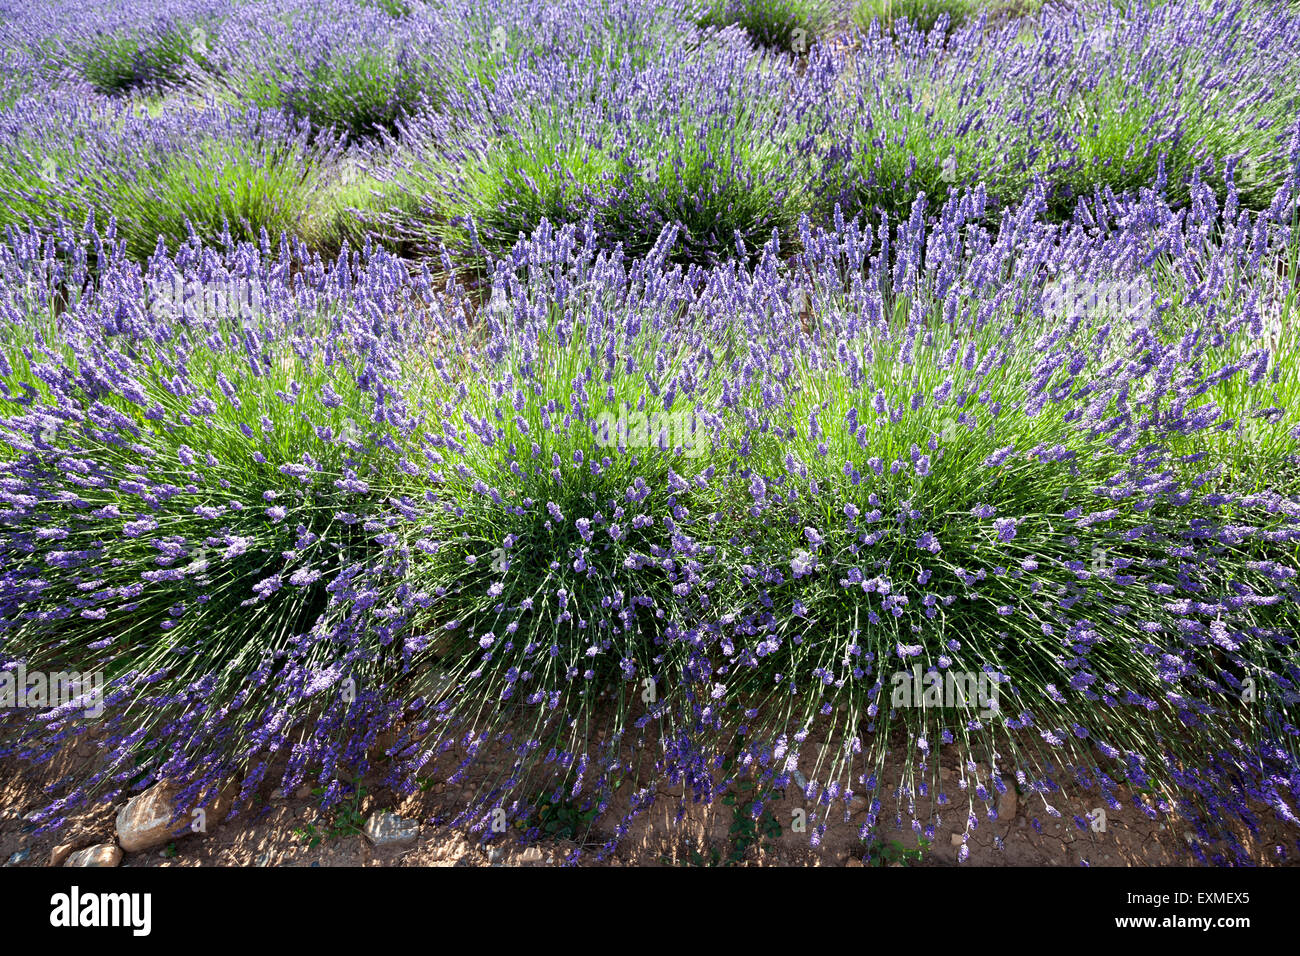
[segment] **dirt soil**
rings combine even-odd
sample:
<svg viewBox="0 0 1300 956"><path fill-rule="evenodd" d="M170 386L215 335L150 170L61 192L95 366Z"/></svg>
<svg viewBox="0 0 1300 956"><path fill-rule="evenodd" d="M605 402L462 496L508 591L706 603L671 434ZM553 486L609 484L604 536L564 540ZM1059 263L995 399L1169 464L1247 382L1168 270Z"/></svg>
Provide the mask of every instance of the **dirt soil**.
<svg viewBox="0 0 1300 956"><path fill-rule="evenodd" d="M560 865L580 846L571 840L540 841L529 855L517 832L507 832L486 849L475 834L435 822L452 818L473 794L473 785L434 784L426 791L404 799L383 788L377 773L362 781L367 793L352 809L354 822L384 808L421 824L418 838L401 846L376 848L340 815L324 821L308 788L284 796L267 785L256 806L210 827L208 833L184 835L165 849L126 854L122 866L419 866ZM1107 812L1105 833L1078 829L1073 819L1101 803L1095 793L1072 798L1059 794L1052 800L1062 816L1048 816L1039 797L1004 798L999 820L984 819L968 836L969 858L960 864L957 858L967 811L957 760L940 755L942 779L953 803L943 809L933 843L920 855L906 817L892 830L893 812L886 799L873 866L1194 866L1198 863L1188 851L1187 826L1176 820L1152 821L1131 807L1127 794L1118 794L1125 809ZM56 846L84 847L114 841L115 814L125 800L73 816L56 834L38 834L25 816L48 802L50 791L88 771L94 753L73 748L63 757L40 767L0 761L0 860L12 866L48 866ZM664 790L648 812L637 817L611 857L597 862L596 853L609 834L597 831L589 835L576 865L634 866L695 865L724 861L737 850L730 808L719 801L707 806L689 803L678 821L679 794ZM832 817L818 847L811 846L808 832L795 832L791 825L805 801L793 788L770 807L781 835L761 838L743 851L742 866L861 866L865 847L858 834L866 810L860 803L845 823L842 810ZM1244 841L1260 865L1291 865L1297 861L1297 829L1276 823L1272 812L1261 807L1261 836ZM606 819L617 821L620 807L615 803ZM923 819L930 808L919 802L917 816Z"/></svg>

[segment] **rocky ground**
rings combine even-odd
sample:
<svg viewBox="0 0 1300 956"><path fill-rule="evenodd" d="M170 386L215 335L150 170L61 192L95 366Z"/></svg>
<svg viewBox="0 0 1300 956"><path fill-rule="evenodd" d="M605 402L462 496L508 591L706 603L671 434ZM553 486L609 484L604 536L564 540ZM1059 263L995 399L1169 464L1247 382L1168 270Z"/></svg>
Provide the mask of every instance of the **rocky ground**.
<svg viewBox="0 0 1300 956"><path fill-rule="evenodd" d="M362 796L323 818L309 786L289 795L268 789L251 809L223 818L229 808L222 801L208 809L203 833L172 823L172 806L165 786L71 818L56 834L37 834L27 815L48 801L52 786L83 769L89 755L74 753L40 768L0 762L0 858L9 866L422 866L559 865L583 846L578 865L638 866L735 864L767 866L863 866L864 847L857 834L866 810L864 800L855 807L848 822L832 822L817 847L794 825L803 805L802 795L790 790L754 828L737 825L728 804L688 805L678 821L678 796L664 791L649 812L639 817L610 859L596 861L605 834L587 833L582 844L570 838L525 846L509 831L485 848L476 834L436 823L454 816L473 792L467 787L437 785L412 797L400 798L370 778ZM1104 832L1077 828L1073 816L1088 816L1098 798L1054 800L1059 819L1010 789L1000 800L997 820L985 820L964 838L965 807L945 810L934 841L920 851L911 829L885 830L870 865L912 866L1193 866L1186 827L1175 821L1156 822L1131 809L1107 813ZM1293 863L1298 835L1293 829L1269 824L1251 844L1259 864ZM945 789L960 794L961 768L941 763ZM968 840L969 858L958 863L962 838Z"/></svg>

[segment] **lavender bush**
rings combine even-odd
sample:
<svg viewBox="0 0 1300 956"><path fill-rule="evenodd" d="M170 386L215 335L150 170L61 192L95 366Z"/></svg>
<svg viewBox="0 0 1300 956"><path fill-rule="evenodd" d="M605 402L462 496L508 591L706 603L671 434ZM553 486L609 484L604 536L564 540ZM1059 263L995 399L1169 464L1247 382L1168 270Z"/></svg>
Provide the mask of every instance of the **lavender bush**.
<svg viewBox="0 0 1300 956"><path fill-rule="evenodd" d="M40 232L15 240L5 254L7 301L3 652L9 666L101 668L111 677L99 739L106 769L51 804L49 824L84 800L167 775L201 795L238 769L249 795L279 757L284 786L317 778L336 799L385 730L392 784L471 780L478 791L462 818L489 838L495 810L528 829L539 800L582 799L599 812L621 783L634 786L633 816L667 783L709 800L743 777L784 788L801 765L818 828L859 792L875 802L863 835L908 804L886 805L880 768L902 732L914 795L935 786L940 747L991 767L1000 753L1045 813L1061 786L1094 788L1114 807L1120 787L1162 795L1140 812L1185 811L1211 846L1217 817L1251 814L1250 799L1293 821L1297 495L1294 331L1296 250L1291 186L1258 218L1200 187L1186 216L1155 200L1103 209L1092 224L1044 226L1041 190L992 232L979 225L988 198L979 191L946 204L929 227L922 204L893 238L852 222L801 228L801 254L787 263L774 237L752 269L671 267L672 228L642 260L604 251L596 229L543 227L492 265L493 294L475 320L482 345L465 346L470 301L456 283L438 290L385 252L293 269L307 250L248 246L221 256L193 242L140 268L107 236L69 260ZM891 674L914 667L992 674L1002 703L992 714L891 707ZM71 708L7 723L15 750L37 760L89 727ZM949 797L973 827L1011 780L996 773ZM1095 300L1058 295L1062 284L1104 289L1145 276L1141 294ZM492 755L503 775L475 777L476 759ZM1262 693L1242 701L1247 676Z"/></svg>
<svg viewBox="0 0 1300 956"><path fill-rule="evenodd" d="M89 215L104 223L115 218L121 239L134 257L147 258L160 244L173 247L194 233L210 241L227 234L235 240L311 232L322 180L337 154L336 143L277 113L223 107L179 105L156 116L143 115L129 105L48 94L25 97L0 114L0 148L5 160L0 172L0 223L16 225L65 221L81 224Z"/></svg>
<svg viewBox="0 0 1300 956"><path fill-rule="evenodd" d="M688 46L663 46L655 62L642 66L557 57L503 69L490 90L477 89L448 103L447 112L422 114L403 129L403 148L409 159L394 180L419 202L419 215L390 218L384 226L427 246L441 240L469 253L499 252L545 222L594 222L610 241L621 241L629 251L645 252L669 222L681 225L674 257L702 262L762 244L774 228L790 228L806 204L806 168L790 159L808 149L800 108L785 101L796 79L791 60L752 51L732 30L716 36L700 35Z"/></svg>
<svg viewBox="0 0 1300 956"><path fill-rule="evenodd" d="M615 843L655 801L735 800L757 820L775 793L801 790L814 843L865 796L864 842L894 822L922 836L995 818L998 794L1015 785L1034 814L1058 815L1063 791L1191 822L1201 860L1244 863L1263 814L1297 825L1297 570L1300 566L1300 347L1293 322L1300 265L1295 17L1278 6L1183 2L1046 9L1034 19L923 32L899 20L795 50L793 29L822 33L820 4L709 4L660 0L241 3L180 2L154 12L66 3L8 12L0 116L0 670L103 672L105 699L0 711L0 756L43 763L75 740L99 751L89 777L60 783L36 821L52 830L78 809L168 778L201 805L234 779L245 811L263 785L319 784L329 809L372 769L399 793L447 782L472 793L455 819L486 839L538 837L550 807L574 805ZM906 676L977 681L993 697L920 708L894 694ZM944 793L939 754L961 762L960 789Z"/></svg>
<svg viewBox="0 0 1300 956"><path fill-rule="evenodd" d="M905 216L917 192L944 198L950 190L984 183L996 208L1017 204L1036 179L1047 181L1052 214L1068 219L1077 201L1101 189L1134 193L1155 187L1179 203L1187 203L1193 179L1215 182L1222 200L1227 174L1235 177L1239 200L1254 209L1266 208L1285 175L1286 145L1296 113L1300 62L1290 41L1300 23L1275 9L1233 2L1083 7L1071 14L1052 8L1042 14L1036 31L1026 34L1019 22L997 27L979 21L953 33L922 33L903 23L889 36L877 24L855 38L857 47L825 46L814 49L803 94L826 116L818 125L831 131L818 137L827 211L837 202L848 208Z"/></svg>

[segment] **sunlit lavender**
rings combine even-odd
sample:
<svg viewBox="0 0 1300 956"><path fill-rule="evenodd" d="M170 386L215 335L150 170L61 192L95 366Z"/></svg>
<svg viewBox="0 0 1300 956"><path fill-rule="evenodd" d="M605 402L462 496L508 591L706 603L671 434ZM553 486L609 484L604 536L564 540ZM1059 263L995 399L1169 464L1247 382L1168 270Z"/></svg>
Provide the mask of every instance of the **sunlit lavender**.
<svg viewBox="0 0 1300 956"><path fill-rule="evenodd" d="M1060 818L1063 794L1193 830L1192 858L1226 866L1254 860L1243 834L1282 824L1299 853L1300 339L1291 320L1300 286L1300 19L1285 6L1231 2L983 8L884 21L852 4L586 0L572 4L171 0L155 9L69 1L14 6L0 26L6 69L0 102L0 671L102 673L101 696L0 711L0 755L37 766L89 741L95 769L52 793L34 822L54 832L78 812L174 780L180 806L207 806L234 781L242 814L265 787L316 788L328 813L370 774L401 795L448 783L469 794L448 821L484 842L541 838L546 807L573 806L590 825L582 853L604 858L652 805L728 801L757 821L778 794L801 793L811 842L851 821L868 855L891 826L925 839L990 822L1009 787L1037 818ZM984 696L938 707L899 705L898 675L979 678ZM960 789L945 792L940 753L966 767Z"/></svg>

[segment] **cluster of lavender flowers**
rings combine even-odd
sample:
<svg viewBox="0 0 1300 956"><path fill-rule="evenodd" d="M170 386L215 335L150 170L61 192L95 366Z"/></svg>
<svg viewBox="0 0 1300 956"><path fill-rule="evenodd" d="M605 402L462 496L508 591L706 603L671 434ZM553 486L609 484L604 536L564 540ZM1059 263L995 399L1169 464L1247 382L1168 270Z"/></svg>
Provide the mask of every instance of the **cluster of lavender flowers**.
<svg viewBox="0 0 1300 956"><path fill-rule="evenodd" d="M932 837L946 813L974 828L1013 784L1048 816L1062 791L1093 790L1114 810L1188 814L1216 862L1246 855L1223 821L1254 822L1262 807L1294 825L1300 765L1296 725L1300 387L1292 322L1299 133L1289 143L1290 177L1263 214L1196 182L1182 212L1149 193L1139 202L1103 201L1076 224L1050 225L1044 185L989 228L987 192L977 188L930 211L922 198L893 232L837 217L830 229L802 220L794 258L774 233L751 265L673 266L674 225L640 259L606 246L597 223L540 228L491 263L492 292L480 310L466 290L374 249L326 265L287 241L215 252L196 240L135 265L115 236L30 231L0 251L4 332L0 433L0 667L106 673L105 716L95 724L76 709L3 715L4 753L40 760L89 733L105 757L95 776L54 795L40 821L53 828L74 807L170 776L198 800L238 774L245 800L273 773L288 788L314 778L334 802L381 748L394 789L450 781L474 792L459 819L492 840L501 820L534 837L540 807L566 800L611 819L614 840L670 786L682 801L714 799L745 776L765 795L801 778L814 840L862 794L870 801L862 838L895 821ZM890 698L895 673L982 673L999 686L998 708L911 709ZM961 793L941 793L937 757L947 750L971 770ZM1142 297L1062 297L1061 288L1110 289L1142 277ZM910 768L903 786L884 775L891 754Z"/></svg>
<svg viewBox="0 0 1300 956"><path fill-rule="evenodd" d="M268 140L264 121L243 154L260 157L269 149L315 167L297 141L302 125L355 146L351 161L330 170L324 193L259 178L260 159L247 159L249 183L221 181L221 189L295 207L250 222L249 235L289 230L323 252L368 234L400 249L429 251L444 242L480 265L546 221L579 224L593 218L609 242L643 254L668 223L679 224L677 260L704 262L754 254L774 226L790 237L801 214L826 227L837 205L848 215L906 218L919 192L934 201L981 184L988 191L990 223L1042 182L1052 216L1068 221L1080 200L1152 189L1185 206L1198 182L1212 183L1221 202L1232 179L1239 204L1266 208L1284 178L1286 143L1300 100L1300 58L1291 42L1300 20L1282 7L1225 0L1049 8L1032 21L975 22L950 33L879 24L817 44L809 32L762 47L818 4L717 4L678 0L592 0L572 6L525 0L398 3L178 0L153 13L132 5L64 1L17 11L0 26L0 46L30 80L11 80L0 101L9 113L10 150L33 155L52 124L72 155L64 165L120 162L114 150L101 151L104 94L124 112L149 112L162 126L211 125L193 115L196 94L285 114L284 127ZM147 204L137 254L189 217L205 239L220 235L222 215L195 216L178 189L140 187ZM118 214L109 202L79 203L54 191L21 187L21 221L48 222L93 210L101 221ZM72 99L86 105L53 117L14 102L26 92L38 105ZM223 209L238 236L239 210Z"/></svg>
<svg viewBox="0 0 1300 956"><path fill-rule="evenodd" d="M575 58L564 54L522 59L501 67L491 86L474 85L450 97L441 112L422 114L404 126L399 148L404 155L389 177L418 201L419 212L385 219L391 231L428 246L444 240L476 253L504 251L544 221L566 223L594 221L604 234L636 254L647 251L670 222L679 225L677 257L701 261L761 245L774 227L791 231L803 206L804 170L791 158L807 153L810 144L798 110L786 106L798 77L792 59L754 51L738 31L728 30L682 42L665 42L644 62L590 50Z"/></svg>
<svg viewBox="0 0 1300 956"><path fill-rule="evenodd" d="M339 144L335 136L317 133L281 112L216 104L181 105L153 117L113 99L47 91L23 96L0 112L0 224L22 227L36 223L114 221L131 254L143 260L161 244L172 248L194 232L212 242L224 235L239 239L310 234L321 191L332 170Z"/></svg>
<svg viewBox="0 0 1300 956"><path fill-rule="evenodd" d="M1179 203L1187 202L1192 176L1216 181L1221 200L1226 176L1234 177L1240 202L1258 210L1268 205L1285 175L1286 145L1300 102L1300 59L1293 40L1300 28L1300 18L1284 8L1230 0L1207 3L1082 4L1074 9L1048 6L1028 34L1021 20L992 25L985 17L953 32L920 32L903 25L888 33L876 22L850 44L824 44L812 49L803 95L824 114L818 121L823 190L844 209L904 213L919 190L936 197L983 182L998 207L1018 204L1033 182L1046 181L1053 214L1068 219L1080 198L1090 198L1098 186L1118 192L1157 188Z"/></svg>
<svg viewBox="0 0 1300 956"><path fill-rule="evenodd" d="M83 83L99 92L109 94L159 89L175 85L201 72L208 64L209 44L218 26L233 6L230 0L170 0L164 5L144 5L116 0L60 0L50 3L20 3L7 13L0 34L4 47L27 50L32 56L35 77L51 83Z"/></svg>

